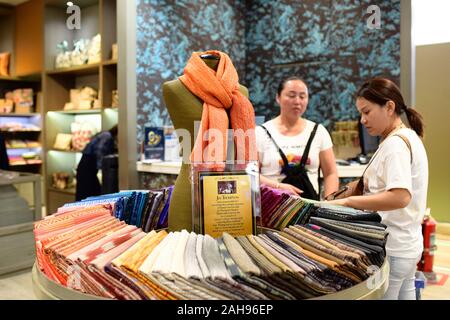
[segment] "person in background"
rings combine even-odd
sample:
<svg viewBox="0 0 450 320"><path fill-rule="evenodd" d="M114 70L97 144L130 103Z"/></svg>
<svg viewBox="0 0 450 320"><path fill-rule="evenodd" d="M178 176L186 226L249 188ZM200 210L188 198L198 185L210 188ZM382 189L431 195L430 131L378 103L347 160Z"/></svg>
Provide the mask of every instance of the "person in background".
<svg viewBox="0 0 450 320"><path fill-rule="evenodd" d="M307 108L309 96L308 88L304 80L294 76L284 80L279 84L275 101L280 105L280 114L275 118L263 124L277 144L286 156L291 166L299 165L308 140L313 130L315 123L302 117ZM339 183L331 137L324 126L319 124L316 133L312 142L306 164L307 175L316 192L319 193L318 178L318 170L322 169L324 181L324 196L328 195L338 190ZM283 161L273 141L262 127L256 126L256 135L257 148L261 167L260 182L274 188L283 189L301 195L303 191L293 185L281 182L286 177L283 171Z"/></svg>
<svg viewBox="0 0 450 320"><path fill-rule="evenodd" d="M6 144L5 140L2 133L0 133L0 170L9 170L9 161L7 153Z"/></svg>
<svg viewBox="0 0 450 320"><path fill-rule="evenodd" d="M399 89L392 81L382 78L375 78L363 84L356 95L356 106L361 115L361 122L372 136L381 136L382 140L364 176L364 193L360 196L352 196L342 199L329 201L331 203L364 210L378 211L382 217L382 221L387 227L388 234L386 246L386 252L390 267L389 286L385 295L384 299L394 299L415 300L415 270L423 250L422 221L426 209L428 178L428 163L426 151L421 139L424 134L424 126L421 114L406 105ZM403 123L401 117L405 113L411 129L407 128Z"/></svg>
<svg viewBox="0 0 450 320"><path fill-rule="evenodd" d="M82 157L77 167L76 180L76 202L91 196L101 195L101 186L97 176L98 171L102 166L102 161L105 156L116 153L117 151L117 141L118 127L117 125L109 130L100 132L94 136L84 149L82 153Z"/></svg>

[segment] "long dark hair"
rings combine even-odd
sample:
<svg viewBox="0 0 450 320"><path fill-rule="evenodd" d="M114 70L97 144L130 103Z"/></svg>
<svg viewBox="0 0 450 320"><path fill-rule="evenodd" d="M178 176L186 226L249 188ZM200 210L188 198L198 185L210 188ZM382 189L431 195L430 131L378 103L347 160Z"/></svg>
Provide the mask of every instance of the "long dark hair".
<svg viewBox="0 0 450 320"><path fill-rule="evenodd" d="M383 106L389 101L393 101L395 104L395 111L398 116L405 112L409 123L412 129L422 138L424 134L424 127L423 118L419 112L410 107L406 106L399 88L393 81L385 78L375 78L365 82L357 92L356 94L356 98L364 98L369 101Z"/></svg>
<svg viewBox="0 0 450 320"><path fill-rule="evenodd" d="M291 76L289 77L284 79L280 82L278 86L277 91L278 96L280 96L282 91L283 90L285 86L288 81L297 80L298 80L304 83L307 88L308 88L308 86L305 80L300 77L296 76Z"/></svg>

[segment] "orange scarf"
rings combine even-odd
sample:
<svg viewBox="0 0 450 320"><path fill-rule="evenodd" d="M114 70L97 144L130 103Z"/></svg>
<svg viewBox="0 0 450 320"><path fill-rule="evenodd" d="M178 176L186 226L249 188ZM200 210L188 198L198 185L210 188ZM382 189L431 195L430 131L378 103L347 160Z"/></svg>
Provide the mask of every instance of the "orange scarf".
<svg viewBox="0 0 450 320"><path fill-rule="evenodd" d="M237 160L255 161L257 157L254 131L255 125L255 119L253 107L249 100L239 91L238 75L228 55L222 52L213 50L204 52L194 52L188 62L184 70L184 75L179 78L184 85L196 96L204 102L200 127L191 156L191 161L196 162L218 163L226 161L227 151L227 130L229 126L229 121L226 109L229 109L232 130L241 129L245 132L250 129L252 133L243 141L235 138L236 155L244 155L244 159ZM216 72L210 68L200 57L204 54L213 54L220 57ZM205 138L205 133L210 129L217 129L216 133L220 133L223 139L222 154L216 151L220 148L215 141L214 134L210 132Z"/></svg>

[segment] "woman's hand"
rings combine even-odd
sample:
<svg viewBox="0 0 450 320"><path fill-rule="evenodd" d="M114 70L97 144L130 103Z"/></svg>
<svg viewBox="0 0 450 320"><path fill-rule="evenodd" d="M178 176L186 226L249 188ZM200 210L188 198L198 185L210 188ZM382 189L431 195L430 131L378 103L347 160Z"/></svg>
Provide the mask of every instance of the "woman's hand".
<svg viewBox="0 0 450 320"><path fill-rule="evenodd" d="M327 201L326 203L345 206L350 207L361 210L380 211L390 211L400 209L405 207L409 204L411 200L411 196L410 192L406 189L398 188L389 190L374 194L358 196L351 196L347 198L335 200Z"/></svg>
<svg viewBox="0 0 450 320"><path fill-rule="evenodd" d="M285 190L295 195L296 194L300 195L304 192L302 190L290 184L284 183L280 183L277 185L277 189L280 189Z"/></svg>
<svg viewBox="0 0 450 320"><path fill-rule="evenodd" d="M334 200L326 201L327 204L337 205L344 206L348 206L348 198L344 198L342 199L338 199Z"/></svg>

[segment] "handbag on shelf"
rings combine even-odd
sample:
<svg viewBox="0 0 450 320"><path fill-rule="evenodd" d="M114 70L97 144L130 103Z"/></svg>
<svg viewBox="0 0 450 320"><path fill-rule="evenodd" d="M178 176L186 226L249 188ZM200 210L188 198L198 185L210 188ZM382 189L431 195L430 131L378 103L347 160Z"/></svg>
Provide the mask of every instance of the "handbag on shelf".
<svg viewBox="0 0 450 320"><path fill-rule="evenodd" d="M282 181L282 183L290 184L302 190L303 192L301 195L302 197L313 200L319 200L319 196L312 184L307 174L306 166L306 162L308 157L311 144L318 128L318 124L316 124L313 129L311 133L303 154L299 165L291 167L286 156L271 135L267 129L262 125L261 126L266 132L269 137L272 141L277 149L284 163L283 170L286 176Z"/></svg>
<svg viewBox="0 0 450 320"><path fill-rule="evenodd" d="M365 169L361 177L348 183L343 187L339 190L327 196L326 195L326 200L333 200L346 198L352 196L358 196L363 195L364 189L364 175L366 171L372 162L379 150L373 155ZM408 139L404 136L400 134L394 134L394 136L400 137L406 144L410 152L411 158L411 164L412 162L412 151L410 143Z"/></svg>

